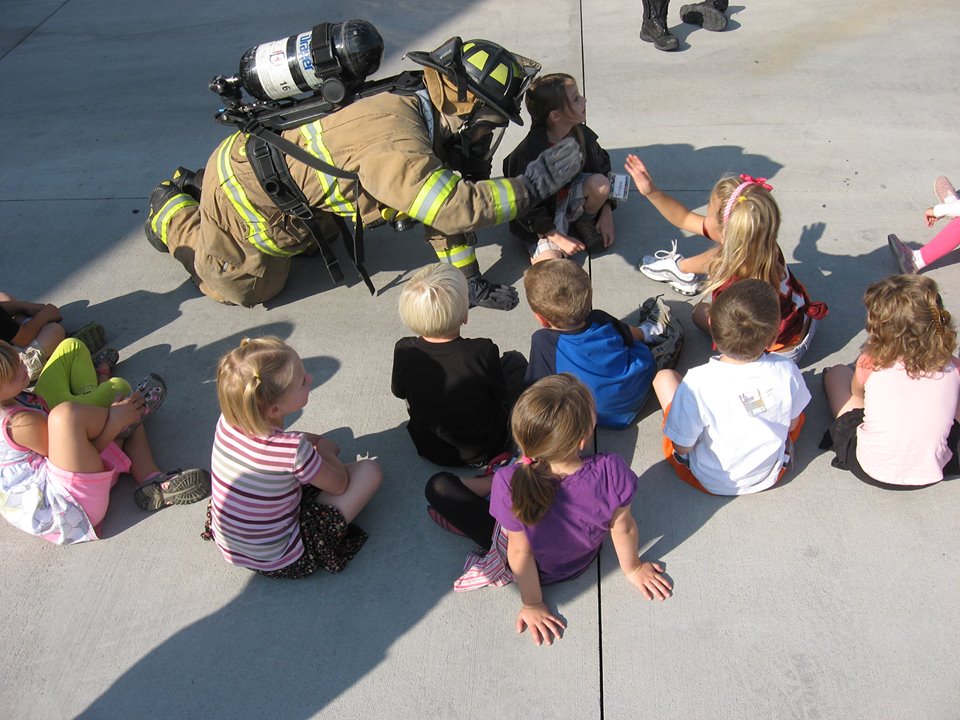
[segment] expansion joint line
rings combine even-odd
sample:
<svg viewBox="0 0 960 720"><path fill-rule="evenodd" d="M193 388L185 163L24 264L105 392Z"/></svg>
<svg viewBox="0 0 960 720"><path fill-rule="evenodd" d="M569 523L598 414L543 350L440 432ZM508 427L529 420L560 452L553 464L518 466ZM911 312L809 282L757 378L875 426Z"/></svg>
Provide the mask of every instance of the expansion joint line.
<svg viewBox="0 0 960 720"><path fill-rule="evenodd" d="M0 61L1 61L18 47L38 30L65 6L71 0L65 0L46 17L41 21L28 33L15 44L6 52L0 55Z"/></svg>

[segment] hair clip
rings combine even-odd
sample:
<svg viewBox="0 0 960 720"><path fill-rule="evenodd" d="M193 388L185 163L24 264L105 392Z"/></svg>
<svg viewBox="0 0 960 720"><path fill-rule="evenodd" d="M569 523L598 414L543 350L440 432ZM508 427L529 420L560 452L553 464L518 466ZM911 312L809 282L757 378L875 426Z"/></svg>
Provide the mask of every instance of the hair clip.
<svg viewBox="0 0 960 720"><path fill-rule="evenodd" d="M524 465L532 465L535 461L535 460L525 455L521 455L519 462Z"/></svg>

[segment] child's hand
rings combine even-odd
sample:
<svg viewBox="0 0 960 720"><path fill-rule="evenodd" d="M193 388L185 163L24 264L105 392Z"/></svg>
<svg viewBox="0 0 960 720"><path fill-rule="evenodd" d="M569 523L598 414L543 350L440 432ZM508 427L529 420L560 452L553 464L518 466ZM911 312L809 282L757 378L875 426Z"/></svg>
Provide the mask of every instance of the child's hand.
<svg viewBox="0 0 960 720"><path fill-rule="evenodd" d="M928 227L933 227L939 218L934 214L934 209L932 207L925 209L924 213L925 221Z"/></svg>
<svg viewBox="0 0 960 720"><path fill-rule="evenodd" d="M638 568L627 574L627 579L643 593L644 597L649 600L655 599L664 600L671 596L672 590L672 585L669 580L662 575L663 567L657 563L643 561Z"/></svg>
<svg viewBox="0 0 960 720"><path fill-rule="evenodd" d="M557 246L565 256L572 256L586 249L585 245L577 239L561 233L554 231L545 236Z"/></svg>
<svg viewBox="0 0 960 720"><path fill-rule="evenodd" d="M638 190L642 195L647 196L658 190L642 161L635 155L631 154L627 156L624 167L633 179Z"/></svg>
<svg viewBox="0 0 960 720"><path fill-rule="evenodd" d="M340 454L340 446L333 441L319 435L314 435L312 439L313 445L321 455L332 455L335 457Z"/></svg>
<svg viewBox="0 0 960 720"><path fill-rule="evenodd" d="M114 437L126 427L138 422L141 418L145 403L143 396L135 391L123 398L117 397L112 404L109 410L108 419L104 431L109 430L109 435Z"/></svg>
<svg viewBox="0 0 960 720"><path fill-rule="evenodd" d="M558 640L562 637L561 632L565 627L563 621L552 615L545 604L541 602L536 604L522 606L516 620L516 629L518 633L523 633L525 629L529 627L532 639L538 647L545 641L547 645L551 645L555 636Z"/></svg>
<svg viewBox="0 0 960 720"><path fill-rule="evenodd" d="M46 323L54 322L58 322L62 320L62 317L59 308L51 304L44 304L39 310L34 317Z"/></svg>

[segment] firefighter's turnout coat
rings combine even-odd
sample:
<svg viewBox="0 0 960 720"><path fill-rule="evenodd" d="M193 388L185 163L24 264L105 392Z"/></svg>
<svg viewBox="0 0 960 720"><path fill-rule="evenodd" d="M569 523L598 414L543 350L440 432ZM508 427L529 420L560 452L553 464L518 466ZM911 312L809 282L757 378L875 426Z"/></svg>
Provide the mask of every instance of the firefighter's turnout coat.
<svg viewBox="0 0 960 720"><path fill-rule="evenodd" d="M402 212L425 224L428 238L440 255L466 270L475 260L471 243L462 233L512 220L529 207L529 197L521 179L464 180L443 163L440 120L425 90L412 94L381 93L357 101L321 119L284 132L283 136L332 166L358 174L361 191L358 196L356 182L338 179L287 156L291 177L299 185L311 206L368 224ZM199 205L186 202L162 220L162 236L171 252L190 271L202 292L219 301L251 306L266 301L279 293L287 280L291 257L308 249L313 241L301 222L282 213L263 190L246 156L246 136L236 132L221 143L207 162ZM336 237L336 225L327 218L328 237Z"/></svg>

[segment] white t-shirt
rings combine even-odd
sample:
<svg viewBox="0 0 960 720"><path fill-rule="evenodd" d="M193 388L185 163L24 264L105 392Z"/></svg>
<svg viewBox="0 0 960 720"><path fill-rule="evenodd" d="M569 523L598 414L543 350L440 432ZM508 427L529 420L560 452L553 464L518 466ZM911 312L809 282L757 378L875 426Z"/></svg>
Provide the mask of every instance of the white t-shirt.
<svg viewBox="0 0 960 720"><path fill-rule="evenodd" d="M785 459L786 441L791 423L800 414L811 398L800 371L792 361L768 353L756 361L743 364L728 363L715 356L706 364L689 370L675 393L663 431L676 445L692 447L689 457L691 471L704 488L717 495L736 495L763 491L774 484Z"/></svg>

